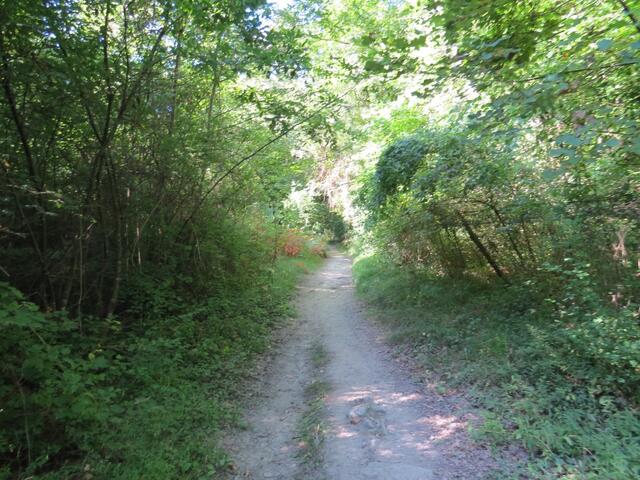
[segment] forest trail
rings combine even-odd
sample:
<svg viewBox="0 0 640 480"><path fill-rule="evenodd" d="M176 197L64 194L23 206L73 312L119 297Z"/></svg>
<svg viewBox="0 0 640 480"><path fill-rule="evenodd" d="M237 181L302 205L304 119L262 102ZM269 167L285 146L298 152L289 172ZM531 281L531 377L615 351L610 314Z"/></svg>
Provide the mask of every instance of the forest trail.
<svg viewBox="0 0 640 480"><path fill-rule="evenodd" d="M249 408L246 416L247 430L234 434L226 446L234 459L234 479L264 479L390 480L481 479L494 465L488 450L471 443L467 435L468 413L464 413L456 401L425 391L425 386L412 382L407 368L394 360L379 328L366 320L361 303L355 298L349 258L334 251L319 271L306 277L299 287L298 309L299 321L276 352L263 380L253 408ZM301 441L298 426L306 408L305 390L316 374L309 353L320 342L329 356L320 372L321 379L328 383L324 415L324 439L316 467L310 470L300 458Z"/></svg>

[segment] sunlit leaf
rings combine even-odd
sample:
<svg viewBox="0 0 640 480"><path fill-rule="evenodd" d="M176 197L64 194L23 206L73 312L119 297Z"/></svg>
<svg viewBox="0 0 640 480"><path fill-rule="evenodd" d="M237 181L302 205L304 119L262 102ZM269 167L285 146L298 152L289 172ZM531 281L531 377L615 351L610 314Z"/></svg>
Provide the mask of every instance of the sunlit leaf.
<svg viewBox="0 0 640 480"><path fill-rule="evenodd" d="M604 51L608 50L612 47L613 43L614 42L610 39L602 39L598 41L597 41L596 45L598 49Z"/></svg>
<svg viewBox="0 0 640 480"><path fill-rule="evenodd" d="M557 136L556 142L560 144L566 144L574 146L579 146L583 144L583 142L580 138L575 135L571 134L563 134L558 137Z"/></svg>
<svg viewBox="0 0 640 480"><path fill-rule="evenodd" d="M559 157L565 154L565 153L564 149L554 149L556 148L549 150L549 156L554 157Z"/></svg>

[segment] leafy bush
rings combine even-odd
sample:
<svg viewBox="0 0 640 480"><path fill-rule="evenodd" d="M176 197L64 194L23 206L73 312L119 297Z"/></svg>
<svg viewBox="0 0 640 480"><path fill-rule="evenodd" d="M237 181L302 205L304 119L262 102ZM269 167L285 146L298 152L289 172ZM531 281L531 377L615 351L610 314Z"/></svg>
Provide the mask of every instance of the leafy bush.
<svg viewBox="0 0 640 480"><path fill-rule="evenodd" d="M40 312L37 306L25 300L21 293L5 283L0 283L0 354L4 360L0 367L1 391L3 407L0 413L0 456L7 467L5 475L14 470L28 476L44 468L50 468L69 458L78 457L77 449L88 451L94 446L94 440L89 433L100 431L119 410L112 405L123 393L113 381L119 370L112 359L88 338L79 333L77 322L69 320L63 312L46 315Z"/></svg>

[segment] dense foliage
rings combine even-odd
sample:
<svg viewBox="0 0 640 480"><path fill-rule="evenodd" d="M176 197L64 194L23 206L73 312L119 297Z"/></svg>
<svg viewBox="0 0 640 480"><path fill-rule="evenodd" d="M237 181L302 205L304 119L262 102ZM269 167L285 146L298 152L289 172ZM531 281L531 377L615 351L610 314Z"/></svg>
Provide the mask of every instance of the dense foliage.
<svg viewBox="0 0 640 480"><path fill-rule="evenodd" d="M640 31L625 10L610 4L573 5L570 1L556 6L542 2L513 4L495 2L495 10L489 9L481 22L444 22L442 41L447 46L441 64L457 53L440 82L446 82L454 74L465 77L464 89L475 91L475 100L469 100L458 113L445 115L436 125L425 124L408 137L399 136L383 151L362 195L364 207L372 211L374 240L400 263L444 277L487 278L490 271L506 284L527 285L531 297L554 306L548 313L558 337L568 339L564 348L594 367L589 371L612 392L620 392L636 402L640 393L638 304L640 295L637 279L639 262L638 211L640 121L636 107ZM432 19L437 26L460 6L455 2L441 2ZM526 38L512 30L516 24L518 33L536 27L536 35Z"/></svg>
<svg viewBox="0 0 640 480"><path fill-rule="evenodd" d="M503 443L519 441L537 458L527 475L545 478L634 478L640 474L637 449L632 440L640 428L637 406L640 399L640 287L638 283L640 260L639 212L640 120L637 107L640 52L638 5L634 2L454 1L396 2L381 9L381 2L347 2L362 13L349 29L353 44L347 71L359 74L374 97L384 99L377 109L362 105L363 116L351 128L379 144L376 161L362 160L355 197L361 212L353 217L361 225L360 252L374 255L357 265L362 294L383 308L385 318L397 325L398 336L413 344L426 369L457 386L471 385L480 390L476 400L488 410L484 432ZM359 160L357 149L372 150L360 139L350 145Z"/></svg>
<svg viewBox="0 0 640 480"><path fill-rule="evenodd" d="M304 182L309 161L291 153L292 141L283 137L305 118L322 132L322 111L334 97L319 94L302 102L279 85L279 78L294 79L307 60L292 43L297 30L279 26L273 8L262 0L232 1L81 0L36 2L21 0L0 6L0 38L2 97L0 116L0 358L0 478L201 478L225 464L213 434L232 419L240 383L253 355L265 348L270 330L285 315L295 276L323 250L289 228L277 216L293 182ZM289 253L302 260L282 260Z"/></svg>
<svg viewBox="0 0 640 480"><path fill-rule="evenodd" d="M528 475L564 478L632 478L640 475L636 447L640 385L640 229L640 74L640 7L637 1L469 0L280 0L283 10L264 0L73 0L40 2L17 0L0 6L0 126L0 354L0 478L90 478L201 478L225 463L223 453L211 448L212 432L231 419L233 393L252 356L265 348L269 332L286 310L286 298L300 263L323 255L322 240L348 240L366 259L358 266L361 291L373 301L412 320L404 324L418 351L443 359L439 366L453 383L475 385L478 403L489 410L483 433L502 442L519 441L535 459Z"/></svg>
<svg viewBox="0 0 640 480"><path fill-rule="evenodd" d="M531 283L522 283L506 289L500 284L469 278L444 278L396 265L380 256L359 259L355 267L358 290L375 307L378 317L392 328L391 341L410 346L414 361L420 366L423 377L440 395L464 395L483 420L470 431L477 441L513 452L515 447L523 447L530 455L530 461L517 466L507 454L504 478L565 478L626 480L638 476L640 452L636 439L640 433L640 424L635 401L624 397L625 384L637 383L637 372L628 365L638 361L633 339L638 320L628 312L624 314L601 307L590 311L573 308L574 328L568 328L549 297L542 296ZM592 291L583 293L583 270L570 275L570 290L575 298L597 300Z"/></svg>
<svg viewBox="0 0 640 480"><path fill-rule="evenodd" d="M105 316L115 313L129 273L173 262L176 282L197 282L197 276L225 264L225 230L213 226L235 215L251 216L246 208L279 200L296 172L286 166L295 161L282 146L265 150L283 126L276 122L269 128L268 114L275 116L285 101L275 93L238 80L281 68L277 60L280 49L289 48L275 29L265 32L259 17L266 15L261 1L239 2L136 2L88 1L36 4L26 1L4 6L2 32L4 110L2 228L5 252L2 265L13 283L46 310L67 309L79 316L83 312ZM240 168L263 151L263 160L252 168ZM290 61L304 60L289 52ZM269 182L255 182L265 176Z"/></svg>
<svg viewBox="0 0 640 480"><path fill-rule="evenodd" d="M227 283L226 289L199 299L183 299L169 280L160 286L142 278L135 294L148 289L150 295L140 297L130 305L141 310L125 318L96 319L83 317L83 330L78 329L79 318L69 318L68 313L45 314L6 283L0 284L3 306L0 316L0 352L3 362L0 372L3 378L0 441L3 466L0 478L29 477L58 479L79 477L121 479L142 478L201 478L227 466L229 460L219 447L217 437L220 429L237 421L237 400L253 357L268 347L269 332L291 313L287 301L298 276L305 268L299 260L278 261L271 272ZM308 256L304 262L312 266L320 257ZM243 255L254 256L249 249Z"/></svg>

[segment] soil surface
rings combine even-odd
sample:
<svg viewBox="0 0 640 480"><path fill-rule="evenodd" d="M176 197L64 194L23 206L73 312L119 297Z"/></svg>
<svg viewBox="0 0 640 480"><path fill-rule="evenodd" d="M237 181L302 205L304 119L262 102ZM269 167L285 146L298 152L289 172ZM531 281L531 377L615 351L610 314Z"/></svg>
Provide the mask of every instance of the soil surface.
<svg viewBox="0 0 640 480"><path fill-rule="evenodd" d="M381 330L365 318L363 305L354 297L350 258L333 251L330 257L319 271L307 276L300 285L297 303L299 318L295 327L286 330L277 349L265 369L246 414L247 429L230 435L225 444L234 461L234 479L412 480L481 479L494 469L495 462L489 451L468 439L468 424L474 418L459 400L442 396L413 381L406 366L395 360ZM321 373L330 388L325 400L324 442L317 468L311 472L299 453L302 448L298 426L306 407L305 389L316 375L309 354L312 344L322 343L330 358Z"/></svg>

